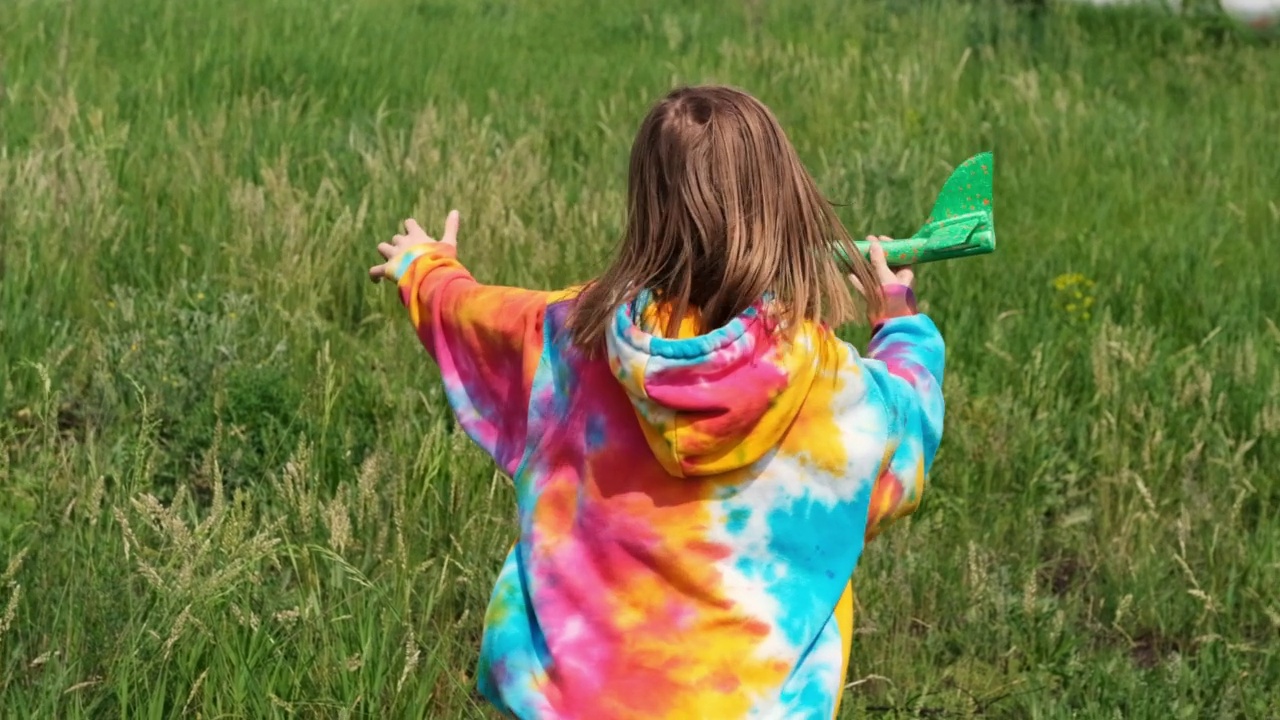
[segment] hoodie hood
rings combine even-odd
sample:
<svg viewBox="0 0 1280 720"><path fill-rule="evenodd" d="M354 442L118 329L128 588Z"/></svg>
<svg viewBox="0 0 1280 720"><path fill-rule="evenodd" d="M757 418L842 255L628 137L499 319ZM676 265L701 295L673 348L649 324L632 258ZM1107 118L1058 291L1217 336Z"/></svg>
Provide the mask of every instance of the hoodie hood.
<svg viewBox="0 0 1280 720"><path fill-rule="evenodd" d="M654 303L650 291L644 291L633 301L620 306L606 336L610 369L628 393L652 452L668 472L679 477L707 476L741 469L761 459L777 446L800 410L818 371L818 340L807 322L790 343L776 334L761 301L725 325L707 333L697 334L697 316L685 316L676 339L656 334L667 325L671 308Z"/></svg>

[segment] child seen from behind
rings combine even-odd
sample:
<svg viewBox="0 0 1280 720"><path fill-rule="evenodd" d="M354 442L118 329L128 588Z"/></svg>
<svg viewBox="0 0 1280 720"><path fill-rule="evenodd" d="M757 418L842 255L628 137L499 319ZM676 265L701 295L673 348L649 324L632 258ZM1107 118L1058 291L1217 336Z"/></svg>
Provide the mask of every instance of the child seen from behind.
<svg viewBox="0 0 1280 720"><path fill-rule="evenodd" d="M728 87L678 88L654 106L639 130L631 153L625 238L611 268L583 287L547 292L479 284L457 258L458 212L449 213L441 241L430 238L413 220L380 251L386 262L369 270L373 279L394 279L419 338L440 369L449 403L465 431L514 481L520 534L498 575L486 614L478 680L481 692L506 715L521 718L832 718L837 714L854 632L852 577L866 540L918 506L942 432L944 343L934 322L916 311L910 269L891 271L875 243L870 264L861 259L771 112L755 98ZM873 333L866 356L836 336L833 328L856 317L858 307L831 252L835 242L844 243Z"/></svg>

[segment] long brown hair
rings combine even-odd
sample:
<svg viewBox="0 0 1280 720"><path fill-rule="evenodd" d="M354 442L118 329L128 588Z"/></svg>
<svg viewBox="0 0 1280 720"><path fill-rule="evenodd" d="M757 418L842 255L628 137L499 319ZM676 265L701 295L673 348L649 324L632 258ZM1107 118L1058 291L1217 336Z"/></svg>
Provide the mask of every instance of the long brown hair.
<svg viewBox="0 0 1280 720"><path fill-rule="evenodd" d="M681 321L692 310L698 312L704 332L724 325L770 292L774 296L774 311L790 334L803 320L824 321L834 326L856 318L857 304L833 253L835 243L842 243L862 286L870 291L869 310L878 311L883 301L879 283L804 166L770 109L750 95L723 85L676 88L652 108L637 133L630 158L626 232L613 265L583 290L568 321L574 344L589 354L597 353L615 310L645 288L672 307L665 335L675 337Z"/></svg>

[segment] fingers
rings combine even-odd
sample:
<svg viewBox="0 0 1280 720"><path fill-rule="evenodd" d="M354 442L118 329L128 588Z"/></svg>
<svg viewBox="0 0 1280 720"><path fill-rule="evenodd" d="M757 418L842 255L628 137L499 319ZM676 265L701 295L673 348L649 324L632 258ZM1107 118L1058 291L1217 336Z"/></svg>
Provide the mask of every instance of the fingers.
<svg viewBox="0 0 1280 720"><path fill-rule="evenodd" d="M407 235L412 239L417 239L421 237L427 237L426 233L416 221L412 218L408 218L404 222Z"/></svg>
<svg viewBox="0 0 1280 720"><path fill-rule="evenodd" d="M861 281L854 274L850 274L847 276L851 283L855 289L861 294L865 295L865 289Z"/></svg>
<svg viewBox="0 0 1280 720"><path fill-rule="evenodd" d="M446 218L444 234L440 242L456 247L456 239L460 221L459 213L456 209L450 211Z"/></svg>
<svg viewBox="0 0 1280 720"><path fill-rule="evenodd" d="M887 262L887 254L882 245L885 242L892 242L890 237L869 235L865 238L870 244L869 258L874 272L881 284L901 284L912 288L914 280L914 271L910 266L899 267L890 267Z"/></svg>
<svg viewBox="0 0 1280 720"><path fill-rule="evenodd" d="M402 239L416 242L435 242L412 217L404 221L407 236L396 235L397 245ZM439 242L455 246L458 229L460 222L460 214L456 209L450 211L446 218L444 235Z"/></svg>
<svg viewBox="0 0 1280 720"><path fill-rule="evenodd" d="M376 247L384 259L391 260L409 248L416 245L435 242L413 218L407 218L404 222L405 233L394 235L391 242L382 242ZM444 235L440 242L456 247L456 238L460 221L458 210L451 210L446 219ZM374 283L386 278L389 274L387 264L370 267L369 276Z"/></svg>
<svg viewBox="0 0 1280 720"><path fill-rule="evenodd" d="M868 236L867 239L870 243L870 260L874 271L881 284L889 284L897 282L896 275L888 268L886 254L881 243L890 239L884 236Z"/></svg>

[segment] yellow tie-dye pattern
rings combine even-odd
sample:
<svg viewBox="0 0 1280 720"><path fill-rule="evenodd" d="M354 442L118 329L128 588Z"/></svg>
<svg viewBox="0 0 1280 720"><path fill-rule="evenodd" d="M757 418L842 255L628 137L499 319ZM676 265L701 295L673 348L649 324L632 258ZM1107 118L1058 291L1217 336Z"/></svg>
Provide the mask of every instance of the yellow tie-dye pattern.
<svg viewBox="0 0 1280 720"><path fill-rule="evenodd" d="M641 327L650 333L658 337L665 337L671 314L675 310L667 303L651 303L646 305L641 314ZM702 327L700 311L696 308L692 308L685 314L678 326L676 339L686 339L695 337L705 331Z"/></svg>
<svg viewBox="0 0 1280 720"><path fill-rule="evenodd" d="M397 285L403 291L407 290L412 292L421 285L422 279L435 269L452 264L463 269L456 259L452 248L442 244L425 244L408 249L404 254L394 261L401 267L408 267L403 275L397 278ZM423 327L422 315L424 308L421 302L409 302L407 306L412 324L415 329Z"/></svg>
<svg viewBox="0 0 1280 720"><path fill-rule="evenodd" d="M845 373L823 372L818 376L820 364L813 362L812 356L806 355L805 366L810 382L793 384L784 394L786 402L804 406L779 444L779 449L819 472L840 476L846 472L848 457L833 409L836 397L845 389ZM824 345L839 342L834 335L817 329L807 324L805 333L816 353L832 353L840 350ZM793 372L802 368L787 368Z"/></svg>
<svg viewBox="0 0 1280 720"><path fill-rule="evenodd" d="M843 680L847 677L855 626L856 595L851 579L845 589L837 605L834 613L841 639L842 660L841 669L839 677ZM833 718L838 717L843 694L842 689L836 692Z"/></svg>
<svg viewBox="0 0 1280 720"><path fill-rule="evenodd" d="M895 515L895 519L914 512L918 507L923 494L924 486L926 481L923 462L917 461L913 488L908 502L904 503L903 507Z"/></svg>
<svg viewBox="0 0 1280 720"><path fill-rule="evenodd" d="M650 686L644 706L636 706L636 696L625 698L599 697L596 716L623 719L658 717L718 718L744 717L758 699L756 694L781 685L792 668L781 659L760 657L760 645L769 637L771 619L752 616L726 590L717 563L724 549L707 542L707 535L715 525L707 504L695 502L658 506L645 496L637 494L630 498L614 498L612 512L635 522L645 533L662 541L655 547L644 537L618 538L619 545L630 549L631 560L616 565L609 594L596 598L625 643L632 668L628 682ZM752 477L749 469L741 468L707 481L707 486L742 484ZM589 484L547 490L556 498L543 497L557 507ZM536 522L546 529L565 522L570 518L540 517ZM657 572L631 572L626 567L632 562L652 568ZM693 645L679 641L684 636L698 636L699 642ZM543 536L548 552L554 552L555 540ZM674 679L679 693L663 691ZM592 495L584 500L597 504L603 499Z"/></svg>
<svg viewBox="0 0 1280 720"><path fill-rule="evenodd" d="M776 687L784 681L791 668L784 661L759 657L759 647L769 630L765 620L741 616L739 610L717 610L705 601L688 613L697 623L686 628L683 634L700 638L696 645L687 645L667 632L654 632L654 618L664 618L659 626L670 630L672 624L669 620L672 584L689 588L718 588L719 580L707 562L705 573L692 570L683 579L645 574L617 589L616 596L628 598L633 604L627 608L617 608L618 630L628 635L627 648L635 666L653 669L654 692L660 692L665 678L681 678L680 717L744 717L754 703L754 693ZM603 717L643 718L656 716L645 709L616 706L609 709L601 708ZM677 709L658 702L663 718ZM733 607L731 598L721 598L724 608Z"/></svg>

